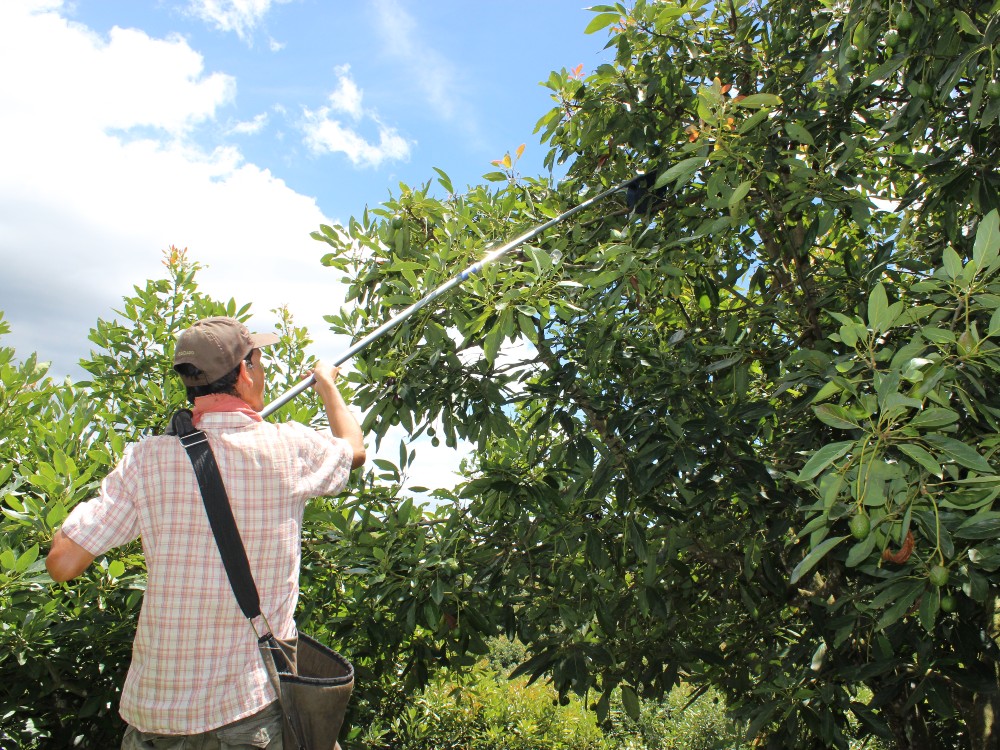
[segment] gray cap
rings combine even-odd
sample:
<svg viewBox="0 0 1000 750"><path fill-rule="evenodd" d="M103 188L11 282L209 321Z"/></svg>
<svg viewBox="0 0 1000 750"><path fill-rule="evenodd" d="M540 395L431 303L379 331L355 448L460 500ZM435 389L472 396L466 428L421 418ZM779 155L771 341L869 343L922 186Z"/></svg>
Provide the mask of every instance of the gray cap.
<svg viewBox="0 0 1000 750"><path fill-rule="evenodd" d="M238 320L227 317L212 317L200 320L181 333L176 342L174 357L174 367L180 364L191 364L203 373L196 377L180 376L186 386L209 385L233 370L254 349L273 344L280 339L275 333L252 333Z"/></svg>

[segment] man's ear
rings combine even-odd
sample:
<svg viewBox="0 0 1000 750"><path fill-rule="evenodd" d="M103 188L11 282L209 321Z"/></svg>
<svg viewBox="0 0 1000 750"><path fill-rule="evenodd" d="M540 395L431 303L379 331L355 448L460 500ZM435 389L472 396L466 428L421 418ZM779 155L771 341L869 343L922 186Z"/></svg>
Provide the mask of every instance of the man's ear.
<svg viewBox="0 0 1000 750"><path fill-rule="evenodd" d="M236 388L238 392L244 389L252 388L253 384L253 379L249 371L248 363L243 359L240 364L240 370L236 384Z"/></svg>

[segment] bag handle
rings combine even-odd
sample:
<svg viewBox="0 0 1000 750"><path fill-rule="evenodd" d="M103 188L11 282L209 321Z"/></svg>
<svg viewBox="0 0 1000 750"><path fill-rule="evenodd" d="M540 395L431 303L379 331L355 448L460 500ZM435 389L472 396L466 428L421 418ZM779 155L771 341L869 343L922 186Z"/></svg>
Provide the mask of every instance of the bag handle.
<svg viewBox="0 0 1000 750"><path fill-rule="evenodd" d="M247 555L233 515L224 484L206 435L193 427L191 411L184 409L178 411L172 418L167 433L177 435L191 460L214 537L231 586L243 614L251 621L261 614L259 594L253 579Z"/></svg>

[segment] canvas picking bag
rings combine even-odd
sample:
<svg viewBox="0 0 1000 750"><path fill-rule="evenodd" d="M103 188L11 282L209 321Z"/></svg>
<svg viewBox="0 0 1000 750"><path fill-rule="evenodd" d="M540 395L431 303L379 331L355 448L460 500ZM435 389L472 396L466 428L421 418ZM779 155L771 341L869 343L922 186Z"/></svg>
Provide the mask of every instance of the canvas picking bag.
<svg viewBox="0 0 1000 750"><path fill-rule="evenodd" d="M267 626L267 633L258 636L258 645L273 686L277 692L284 717L283 743L286 750L333 750L340 747L337 742L354 682L354 669L350 662L333 650L303 634L292 640L277 639ZM187 452L195 471L210 524L232 588L241 609L255 631L254 618L262 616L259 596L220 473L206 436L192 425L190 410L179 410L172 419L168 434L176 434Z"/></svg>

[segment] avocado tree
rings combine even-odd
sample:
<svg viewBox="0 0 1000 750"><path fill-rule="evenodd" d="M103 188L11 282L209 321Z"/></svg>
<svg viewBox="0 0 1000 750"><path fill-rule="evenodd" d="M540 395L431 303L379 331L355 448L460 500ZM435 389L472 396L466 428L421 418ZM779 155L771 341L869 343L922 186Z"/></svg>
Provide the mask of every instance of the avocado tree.
<svg viewBox="0 0 1000 750"><path fill-rule="evenodd" d="M637 2L595 7L588 33L606 33L616 59L590 72L562 70L545 81L557 105L537 123L550 165L569 169L561 181L520 176L508 155L483 185L457 191L443 171L436 183L407 188L339 228L322 227L313 235L331 246L324 262L347 270L350 306L330 318L338 331L360 337L519 229L539 223L604 188L644 172L646 181L550 232L503 268L493 267L409 320L358 358L353 382L369 428L381 436L394 424L452 446L465 439L475 446L469 482L441 496L431 517L387 497L381 509L343 508L319 550L343 564L331 630L368 633L373 651L407 643L397 669L419 682L429 665L463 661L494 631L517 635L531 654L517 672L549 677L561 691L588 694L602 715L617 688L628 711L681 681L721 688L753 737L769 747L846 747L852 734L875 735L899 747L1000 747L996 602L1000 556L996 461L998 404L1000 115L997 2L907 1Z"/></svg>

